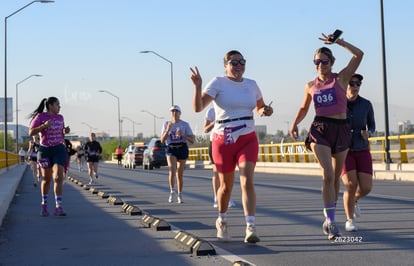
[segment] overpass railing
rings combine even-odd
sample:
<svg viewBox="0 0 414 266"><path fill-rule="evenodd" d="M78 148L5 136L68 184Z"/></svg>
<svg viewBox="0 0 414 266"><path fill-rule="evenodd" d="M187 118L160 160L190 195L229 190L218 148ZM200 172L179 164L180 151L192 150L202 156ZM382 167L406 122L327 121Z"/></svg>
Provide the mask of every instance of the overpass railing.
<svg viewBox="0 0 414 266"><path fill-rule="evenodd" d="M281 143L273 144L260 144L259 149L258 162L296 162L315 163L317 160L311 151L307 150L303 142L291 142L285 143L282 141ZM390 148L389 152L393 161L393 162L404 163L414 162L414 134L410 135L405 135L389 136L388 139L390 143ZM386 158L385 146L386 148L385 136L381 137L369 137L371 153L374 161L378 161L385 162ZM198 148L189 148L189 156L188 160L193 161L209 161L208 147L200 147Z"/></svg>

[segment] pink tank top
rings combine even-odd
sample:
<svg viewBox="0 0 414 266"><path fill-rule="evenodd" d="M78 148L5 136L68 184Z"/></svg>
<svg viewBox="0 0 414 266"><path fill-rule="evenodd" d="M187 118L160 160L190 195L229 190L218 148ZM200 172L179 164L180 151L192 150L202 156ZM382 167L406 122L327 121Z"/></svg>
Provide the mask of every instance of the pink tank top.
<svg viewBox="0 0 414 266"><path fill-rule="evenodd" d="M335 72L328 81L324 82L321 81L317 78L315 78L313 87L311 89L311 94L313 99L316 116L329 116L338 114L342 113L346 113L347 107L347 102L346 93L344 89L342 89L336 79L337 75Z"/></svg>

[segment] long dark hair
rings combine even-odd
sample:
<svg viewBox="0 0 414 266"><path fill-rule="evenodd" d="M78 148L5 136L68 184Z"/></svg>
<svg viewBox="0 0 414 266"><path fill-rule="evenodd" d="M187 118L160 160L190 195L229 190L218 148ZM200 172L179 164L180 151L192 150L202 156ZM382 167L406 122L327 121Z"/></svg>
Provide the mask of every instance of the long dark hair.
<svg viewBox="0 0 414 266"><path fill-rule="evenodd" d="M46 107L47 112L48 110L49 112L49 105L51 105L58 101L58 98L54 97L48 97L50 98L46 98L42 99L38 107L31 113L30 113L28 117L32 119L38 114L43 112Z"/></svg>

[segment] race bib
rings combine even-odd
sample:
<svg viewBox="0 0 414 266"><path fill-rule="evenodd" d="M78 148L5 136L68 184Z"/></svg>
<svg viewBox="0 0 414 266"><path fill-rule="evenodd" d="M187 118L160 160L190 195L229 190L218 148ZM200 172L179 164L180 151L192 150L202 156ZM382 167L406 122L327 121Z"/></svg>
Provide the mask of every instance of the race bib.
<svg viewBox="0 0 414 266"><path fill-rule="evenodd" d="M232 133L233 132L232 128L225 128L224 130L225 144L234 144L234 141Z"/></svg>
<svg viewBox="0 0 414 266"><path fill-rule="evenodd" d="M337 100L334 87L329 89L326 89L322 90L317 93L314 94L313 98L315 105L315 107L325 107L337 104Z"/></svg>
<svg viewBox="0 0 414 266"><path fill-rule="evenodd" d="M39 163L40 167L44 168L44 169L52 167L51 166L50 159L48 158L40 158L42 159L38 160L38 165Z"/></svg>

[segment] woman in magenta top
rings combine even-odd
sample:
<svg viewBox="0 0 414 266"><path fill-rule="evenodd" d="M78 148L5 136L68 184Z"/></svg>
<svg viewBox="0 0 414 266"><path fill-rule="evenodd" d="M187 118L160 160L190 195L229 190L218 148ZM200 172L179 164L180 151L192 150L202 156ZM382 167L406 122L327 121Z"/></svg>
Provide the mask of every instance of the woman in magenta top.
<svg viewBox="0 0 414 266"><path fill-rule="evenodd" d="M322 34L321 40L326 44L337 44L343 47L352 54L352 56L347 66L338 73L333 73L332 68L335 62L335 58L329 48L323 47L316 51L313 62L319 75L313 80L308 82L305 87L304 98L290 129L290 136L296 141L298 137L298 125L305 117L313 100L316 115L310 128L309 133L305 141L306 146L311 149L314 153L321 166L323 179L322 194L324 205L325 222L323 224L323 232L328 235L328 239L332 239L340 235L340 234L335 222L335 216L336 202L339 190L339 179L341 172L351 141L351 136L350 127L347 121L347 103L346 92L347 86L353 74L359 66L363 56L363 52L359 49L351 44L339 38L333 42L329 40L332 35Z"/></svg>
<svg viewBox="0 0 414 266"><path fill-rule="evenodd" d="M41 193L42 197L41 208L41 216L45 217L49 215L48 208L48 196L52 178L54 179L54 190L56 206L54 214L57 216L64 216L67 214L63 211L62 204L64 167L67 159L67 154L64 142L64 135L70 132L69 127L65 127L63 116L59 114L60 110L60 101L55 97L43 98L37 109L32 112L29 117L32 118L29 130L29 135L32 136L39 134L40 136L40 145L38 153L38 162L41 167L43 178L41 184ZM43 111L46 107L46 112Z"/></svg>

